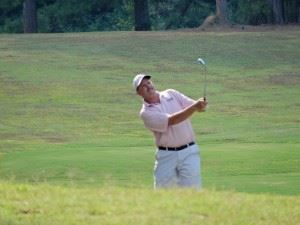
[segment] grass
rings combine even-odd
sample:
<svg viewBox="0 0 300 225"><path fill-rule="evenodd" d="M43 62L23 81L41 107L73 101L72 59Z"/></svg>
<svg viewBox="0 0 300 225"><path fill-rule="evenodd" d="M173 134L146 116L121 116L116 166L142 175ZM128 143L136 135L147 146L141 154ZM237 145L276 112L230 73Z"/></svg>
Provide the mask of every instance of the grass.
<svg viewBox="0 0 300 225"><path fill-rule="evenodd" d="M191 224L200 222L206 224L299 224L299 213L300 168L299 119L300 105L298 100L300 79L300 29L282 31L254 32L122 32L16 35L0 34L0 216L0 224L62 224L96 224L100 221L104 224L151 224L157 221L162 224ZM209 108L207 112L192 117L193 126L201 149L204 192L196 193L190 190L152 191L152 175L154 156L154 144L152 134L146 130L138 117L141 101L132 91L131 82L136 73L143 72L151 74L158 89L174 88L194 98L201 97L203 90L203 73L195 61L199 57L205 58L208 68L208 92Z"/></svg>
<svg viewBox="0 0 300 225"><path fill-rule="evenodd" d="M45 185L41 184L37 185L13 185L9 183L0 183L0 190L1 199L0 210L0 223L4 225L15 224L50 224L63 224L67 225L72 224L88 225L99 224L107 225L120 224L142 224L146 225L155 224L222 224L226 225L237 224L270 224L274 225L289 224L296 224L300 222L299 210L300 197L287 197L279 196L242 194L231 192L224 192L208 191L198 192L191 190L177 190L159 191L155 192L149 189L130 189L111 187L104 187L99 189L91 188L84 188L53 186Z"/></svg>
<svg viewBox="0 0 300 225"><path fill-rule="evenodd" d="M80 146L60 146L55 149L51 146L43 146L43 152L39 149L32 149L29 151L17 151L6 155L2 165L2 175L8 180L15 182L37 183L40 182L52 183L58 185L70 185L74 184L82 186L100 186L109 183L119 186L131 188L143 187L148 188L152 186L152 171L154 156L153 147L148 147L141 151L140 147L127 147L125 151L123 147L108 147L88 145ZM228 143L224 144L205 145L205 150L202 150L202 170L204 186L219 190L232 190L253 193L267 193L291 195L299 195L299 190L300 182L298 178L299 174L299 150L295 149L296 144L278 144L276 147L272 144L238 144L234 146ZM283 151L284 148L288 149Z"/></svg>

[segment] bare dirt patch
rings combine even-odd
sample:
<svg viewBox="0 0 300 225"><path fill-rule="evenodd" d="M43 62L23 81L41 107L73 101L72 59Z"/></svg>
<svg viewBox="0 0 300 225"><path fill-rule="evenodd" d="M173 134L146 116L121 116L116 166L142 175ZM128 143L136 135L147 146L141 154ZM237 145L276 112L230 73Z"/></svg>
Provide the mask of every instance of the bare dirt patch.
<svg viewBox="0 0 300 225"><path fill-rule="evenodd" d="M277 31L300 31L300 25L295 24L285 25L256 25L258 26L246 25L235 24L233 25L215 25L217 24L209 26L203 27L201 26L196 28L180 29L179 28L180 31L193 32L258 32Z"/></svg>
<svg viewBox="0 0 300 225"><path fill-rule="evenodd" d="M283 86L290 85L299 85L300 83L300 74L290 74L288 73L286 74L272 75L268 77L268 82L272 84L279 85L285 85Z"/></svg>

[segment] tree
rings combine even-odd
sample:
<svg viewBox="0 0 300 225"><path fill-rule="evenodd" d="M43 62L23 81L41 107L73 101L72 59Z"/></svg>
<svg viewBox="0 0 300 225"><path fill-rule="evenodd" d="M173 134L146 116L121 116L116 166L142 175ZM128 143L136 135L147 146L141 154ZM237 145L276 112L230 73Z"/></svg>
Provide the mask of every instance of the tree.
<svg viewBox="0 0 300 225"><path fill-rule="evenodd" d="M188 10L193 2L192 0L185 0L183 1L178 1L176 5L175 3L174 9L175 8L178 13L177 14L179 15L175 15L179 18L177 19L183 19L186 14ZM170 29L174 24L173 23L178 21L176 20L172 20L166 25L166 29Z"/></svg>
<svg viewBox="0 0 300 225"><path fill-rule="evenodd" d="M25 0L23 3L23 21L24 33L36 33L37 31L37 18L36 1L34 0Z"/></svg>
<svg viewBox="0 0 300 225"><path fill-rule="evenodd" d="M284 22L284 15L283 0L272 0L272 6L275 22L277 24L283 24Z"/></svg>
<svg viewBox="0 0 300 225"><path fill-rule="evenodd" d="M150 30L150 22L148 4L148 0L134 0L134 5L135 23L135 30L138 31L143 31Z"/></svg>
<svg viewBox="0 0 300 225"><path fill-rule="evenodd" d="M299 15L298 13L298 17L297 21L300 25L300 7L299 5L298 11Z"/></svg>
<svg viewBox="0 0 300 225"><path fill-rule="evenodd" d="M300 1L298 0L283 0L283 8L284 22L287 23L300 23Z"/></svg>
<svg viewBox="0 0 300 225"><path fill-rule="evenodd" d="M229 23L228 15L227 0L216 0L215 4L216 6L216 14L214 15L210 15L205 19L200 27L203 30L208 27L217 24L221 25L225 25Z"/></svg>
<svg viewBox="0 0 300 225"><path fill-rule="evenodd" d="M218 21L218 23L222 25L227 24L228 24L229 21L228 20L227 4L227 0L216 0L216 14Z"/></svg>
<svg viewBox="0 0 300 225"><path fill-rule="evenodd" d="M273 17L275 25L276 24L284 24L284 13L283 0L268 0L268 1L272 8Z"/></svg>

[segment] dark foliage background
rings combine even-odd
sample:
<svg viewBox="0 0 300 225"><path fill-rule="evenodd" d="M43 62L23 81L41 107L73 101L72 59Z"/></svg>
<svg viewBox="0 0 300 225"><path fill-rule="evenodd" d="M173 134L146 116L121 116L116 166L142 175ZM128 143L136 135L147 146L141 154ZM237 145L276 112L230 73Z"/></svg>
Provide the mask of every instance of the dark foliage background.
<svg viewBox="0 0 300 225"><path fill-rule="evenodd" d="M134 0L87 0L83 1L79 0L36 0L37 6L38 32L66 32L109 31L134 30ZM151 25L151 30L161 30L199 27L206 17L215 13L216 5L216 0L148 0ZM269 2L271 0L228 0L228 12L230 23L236 24L254 25L269 24L274 23L272 12ZM11 33L19 33L23 32L23 20L22 16L23 0L0 0L0 32ZM285 23L295 23L299 22L299 14L300 0L283 0L285 19Z"/></svg>

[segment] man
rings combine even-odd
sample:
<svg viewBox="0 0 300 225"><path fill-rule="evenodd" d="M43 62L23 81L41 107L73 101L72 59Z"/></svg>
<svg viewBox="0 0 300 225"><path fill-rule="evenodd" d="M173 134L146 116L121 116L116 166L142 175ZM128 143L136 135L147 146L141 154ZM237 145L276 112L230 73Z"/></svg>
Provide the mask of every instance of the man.
<svg viewBox="0 0 300 225"><path fill-rule="evenodd" d="M200 158L199 149L195 141L195 136L189 118L194 112L204 112L207 102L202 98L196 101L189 98L175 90L170 89L160 92L156 90L148 75L142 74L137 74L133 80L133 87L138 95L140 95L144 100L140 114L146 128L152 131L154 135L157 148L156 155L156 159L154 169L154 188L185 187L192 187L197 189L201 187L200 164Z"/></svg>

